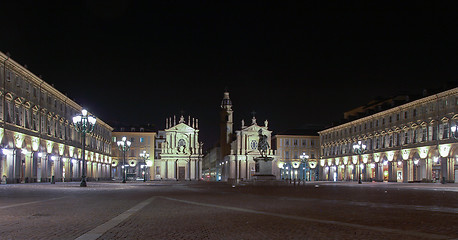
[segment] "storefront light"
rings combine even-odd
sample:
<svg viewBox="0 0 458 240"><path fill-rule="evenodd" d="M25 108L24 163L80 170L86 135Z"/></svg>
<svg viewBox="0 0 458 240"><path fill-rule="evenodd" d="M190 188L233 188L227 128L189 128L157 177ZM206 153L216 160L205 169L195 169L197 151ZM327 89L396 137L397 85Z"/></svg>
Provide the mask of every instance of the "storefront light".
<svg viewBox="0 0 458 240"><path fill-rule="evenodd" d="M3 147L2 152L5 156L6 155L11 153L11 150L4 148Z"/></svg>
<svg viewBox="0 0 458 240"><path fill-rule="evenodd" d="M433 161L437 163L438 165L439 161L439 157L438 156L434 156L433 159Z"/></svg>

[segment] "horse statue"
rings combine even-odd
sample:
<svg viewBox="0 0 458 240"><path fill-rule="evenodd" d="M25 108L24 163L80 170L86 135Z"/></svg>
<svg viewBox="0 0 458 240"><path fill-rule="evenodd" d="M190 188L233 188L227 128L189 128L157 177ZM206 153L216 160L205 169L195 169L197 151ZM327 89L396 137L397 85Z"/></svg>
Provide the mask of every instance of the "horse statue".
<svg viewBox="0 0 458 240"><path fill-rule="evenodd" d="M267 153L269 148L268 138L267 136L262 134L262 129L261 129L258 131L259 135L258 150L260 153L262 158L263 157L267 157Z"/></svg>

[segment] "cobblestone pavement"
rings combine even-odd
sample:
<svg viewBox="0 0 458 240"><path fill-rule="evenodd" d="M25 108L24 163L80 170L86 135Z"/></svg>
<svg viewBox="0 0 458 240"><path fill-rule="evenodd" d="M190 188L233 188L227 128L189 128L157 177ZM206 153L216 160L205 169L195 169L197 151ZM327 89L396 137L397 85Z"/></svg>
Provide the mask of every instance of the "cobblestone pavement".
<svg viewBox="0 0 458 240"><path fill-rule="evenodd" d="M458 239L458 184L434 184L342 183L320 182L296 186L254 186L249 184L233 186L223 183L190 182L106 183L89 182L87 188L80 188L78 183L0 185L0 239L219 239L404 239Z"/></svg>

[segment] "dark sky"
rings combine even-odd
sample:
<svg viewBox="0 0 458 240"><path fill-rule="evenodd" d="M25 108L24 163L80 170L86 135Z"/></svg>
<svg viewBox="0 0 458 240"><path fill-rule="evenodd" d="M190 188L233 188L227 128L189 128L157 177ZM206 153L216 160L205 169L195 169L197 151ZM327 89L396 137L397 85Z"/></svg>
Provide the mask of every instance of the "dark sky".
<svg viewBox="0 0 458 240"><path fill-rule="evenodd" d="M106 122L120 122L130 124L153 123L159 129L165 128L165 118L183 112L200 119L201 139L209 148L219 137L219 107L225 88L229 89L234 106L234 119L238 127L242 118L249 124L253 109L260 125L267 118L274 133L311 123L327 124L340 119L345 111L366 103L377 96L389 96L401 91L416 91L441 85L448 81L456 81L458 75L457 44L457 7L454 1L307 1L300 2L279 1L141 1L104 1L3 1L0 9L0 52L9 52L14 60L21 64L27 64L28 68Z"/></svg>

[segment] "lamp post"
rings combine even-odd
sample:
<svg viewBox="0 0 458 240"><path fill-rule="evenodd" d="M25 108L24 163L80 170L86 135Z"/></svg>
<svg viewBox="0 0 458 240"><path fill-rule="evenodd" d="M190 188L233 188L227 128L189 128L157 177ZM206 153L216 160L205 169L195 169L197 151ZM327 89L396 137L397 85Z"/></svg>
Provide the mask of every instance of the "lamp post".
<svg viewBox="0 0 458 240"><path fill-rule="evenodd" d="M149 153L148 153L144 150L141 154L140 152L140 157L143 159L144 163L144 180L142 181L146 182L146 180L147 166L146 161L149 157Z"/></svg>
<svg viewBox="0 0 458 240"><path fill-rule="evenodd" d="M117 144L119 149L123 154L123 167L122 165L123 171L123 179L122 183L126 183L126 165L125 167L126 152L130 150L131 142L126 139L126 137L122 137L122 139L121 141L117 141Z"/></svg>
<svg viewBox="0 0 458 240"><path fill-rule="evenodd" d="M353 145L353 150L358 156L359 154L358 161L358 174L359 172L358 184L362 184L362 179L361 174L362 176L361 167L361 155L365 153L366 149L366 145L361 142L363 141L358 141L358 143Z"/></svg>
<svg viewBox="0 0 458 240"><path fill-rule="evenodd" d="M81 133L82 139L82 160L83 164L82 169L82 178L81 182L80 187L85 187L87 186L86 179L86 172L87 166L85 160L85 146L86 134L89 133L93 132L96 121L96 119L94 116L88 115L87 110L83 109L81 110L82 114L73 117L73 123L75 127L76 130Z"/></svg>
<svg viewBox="0 0 458 240"><path fill-rule="evenodd" d="M309 155L306 155L305 152L300 155L301 163L305 163L305 166L303 166L303 171L304 181L307 181L306 170L307 167L308 169L308 163Z"/></svg>

